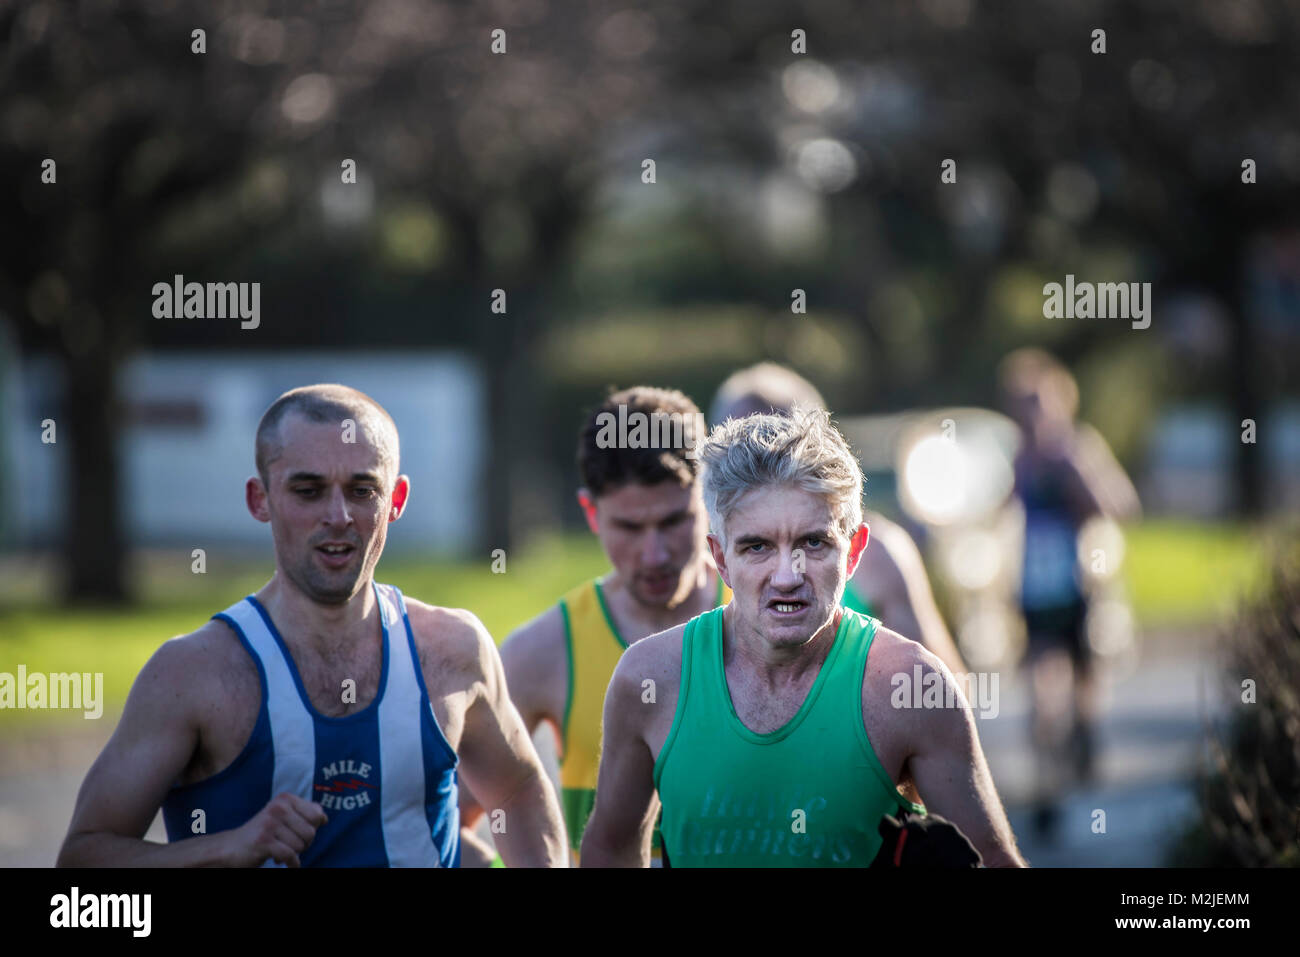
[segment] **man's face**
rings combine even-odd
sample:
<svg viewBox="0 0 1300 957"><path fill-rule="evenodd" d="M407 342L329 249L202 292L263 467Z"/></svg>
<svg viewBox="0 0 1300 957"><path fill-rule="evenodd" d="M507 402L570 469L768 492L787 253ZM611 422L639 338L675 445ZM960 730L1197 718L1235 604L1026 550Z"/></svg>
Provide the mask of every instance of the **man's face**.
<svg viewBox="0 0 1300 957"><path fill-rule="evenodd" d="M726 547L712 534L708 539L715 560L733 592L737 626L775 647L794 647L804 644L833 621L847 582L866 543L867 527L862 525L851 542L839 529L827 497L790 486L764 486L745 493L725 521Z"/></svg>
<svg viewBox="0 0 1300 957"><path fill-rule="evenodd" d="M693 577L706 547L707 521L698 481L685 488L670 480L651 485L631 482L607 491L594 499L594 529L612 565L635 599L643 605L657 608L674 607L688 598L695 584Z"/></svg>
<svg viewBox="0 0 1300 957"><path fill-rule="evenodd" d="M392 477L393 470L364 428L355 429L355 442L344 442L340 424L314 422L290 413L279 425L280 455L269 463L266 488L257 477L248 482L248 505L255 517L271 523L278 567L308 598L323 604L344 604L371 582L374 568L385 545L387 524L399 516L410 485L405 476Z"/></svg>

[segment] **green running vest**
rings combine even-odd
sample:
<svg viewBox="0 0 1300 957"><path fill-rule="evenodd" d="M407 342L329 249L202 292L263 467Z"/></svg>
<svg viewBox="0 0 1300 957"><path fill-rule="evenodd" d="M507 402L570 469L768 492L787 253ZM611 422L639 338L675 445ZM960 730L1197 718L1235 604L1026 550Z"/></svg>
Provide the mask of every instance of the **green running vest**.
<svg viewBox="0 0 1300 957"><path fill-rule="evenodd" d="M925 807L906 801L874 754L863 725L861 694L868 652L880 622L845 608L832 648L800 709L782 728L763 735L745 728L732 704L723 671L723 607L691 619L684 631L681 681L675 719L653 770L662 806L662 832L665 854L671 867L867 867L882 844L877 830L881 817L903 808L924 815Z"/></svg>

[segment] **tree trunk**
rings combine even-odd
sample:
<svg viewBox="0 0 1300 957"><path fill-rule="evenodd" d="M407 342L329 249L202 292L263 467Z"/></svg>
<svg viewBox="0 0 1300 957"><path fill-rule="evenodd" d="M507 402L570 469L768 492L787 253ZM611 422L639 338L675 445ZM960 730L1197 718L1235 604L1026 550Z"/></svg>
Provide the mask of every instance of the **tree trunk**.
<svg viewBox="0 0 1300 957"><path fill-rule="evenodd" d="M76 602L98 602L119 603L128 600L125 545L123 528L119 444L123 410L117 391L117 360L110 350L64 355L66 375L65 402L59 430L65 429L70 448L67 496L71 508L64 533L64 563L68 601Z"/></svg>
<svg viewBox="0 0 1300 957"><path fill-rule="evenodd" d="M1229 433L1233 438L1234 511L1239 515L1250 518L1259 517L1264 511L1264 470L1260 444L1241 441L1243 419L1253 419L1258 429L1266 411L1261 379L1254 321L1249 312L1251 305L1246 294L1245 256L1235 251L1207 257L1202 265L1207 285L1229 313L1228 381L1233 419ZM1230 249L1239 250L1247 247L1249 240L1248 226L1225 213L1219 220ZM1225 201L1219 208L1230 208Z"/></svg>

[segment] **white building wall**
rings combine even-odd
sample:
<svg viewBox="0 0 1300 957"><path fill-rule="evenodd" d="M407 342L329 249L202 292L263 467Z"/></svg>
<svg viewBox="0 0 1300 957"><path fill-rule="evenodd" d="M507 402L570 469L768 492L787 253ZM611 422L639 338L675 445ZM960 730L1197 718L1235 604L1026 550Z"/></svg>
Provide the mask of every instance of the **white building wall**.
<svg viewBox="0 0 1300 957"><path fill-rule="evenodd" d="M142 354L122 369L122 395L128 404L199 402L201 421L196 424L127 424L123 436L124 515L130 544L216 546L270 544L269 529L249 516L244 504L244 481L254 473L254 436L261 414L278 395L293 387L318 382L341 382L371 395L394 416L401 440L401 469L412 478L412 492L407 512L389 531L389 548L454 553L472 545L479 511L486 414L481 378L471 360L451 353L376 353L296 352L259 356L183 353ZM9 484L16 485L23 509L8 522L21 544L44 544L58 539L62 499L51 491L61 487L67 459L64 449L40 444L37 412L58 395L49 362L25 363L16 392L22 398L6 410L11 438ZM15 422L12 406L22 406Z"/></svg>

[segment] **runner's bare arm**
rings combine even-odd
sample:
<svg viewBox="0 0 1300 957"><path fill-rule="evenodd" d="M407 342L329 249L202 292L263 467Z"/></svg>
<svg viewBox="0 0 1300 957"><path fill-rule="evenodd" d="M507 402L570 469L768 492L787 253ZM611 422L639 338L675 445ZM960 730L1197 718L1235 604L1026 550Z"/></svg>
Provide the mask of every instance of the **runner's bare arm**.
<svg viewBox="0 0 1300 957"><path fill-rule="evenodd" d="M650 867L653 827L660 806L653 779L654 760L643 733L652 709L666 704L648 705L642 702L642 682L648 671L647 652L653 639L647 638L631 647L622 657L614 673L604 701L602 744L595 805L584 832L580 854L581 867ZM673 630L680 635L681 627Z"/></svg>
<svg viewBox="0 0 1300 957"><path fill-rule="evenodd" d="M473 642L472 680L475 687L466 709L459 750L462 778L485 807L491 808L495 819L493 833L504 863L512 867L542 866L567 867L568 861L567 843L557 797L523 722L509 696L502 661L489 634L478 619L466 612L456 613L466 637Z"/></svg>
<svg viewBox="0 0 1300 957"><path fill-rule="evenodd" d="M557 737L557 748L568 681L563 616L557 604L512 632L503 644L500 655L509 694L530 736L543 721L551 726ZM466 828L473 827L482 815L483 809L467 786L460 789L460 810L462 825Z"/></svg>
<svg viewBox="0 0 1300 957"><path fill-rule="evenodd" d="M986 866L1027 867L1016 847L1014 835L1003 809L981 747L970 707L908 709L906 719L894 723L907 737L909 753L908 764L919 795L927 810L938 814L954 823L979 851ZM937 672L943 677L943 700L967 701L950 672L925 651L914 646L895 655L895 671L910 675L915 664L921 664L924 673Z"/></svg>
<svg viewBox="0 0 1300 957"><path fill-rule="evenodd" d="M212 667L195 640L196 634L162 644L136 678L117 729L89 771L79 793L68 832L57 859L57 866L255 866L271 856L292 866L326 816L319 806L287 794L276 798L256 818L237 829L161 844L142 840L170 787L189 763L200 741L195 675L210 674ZM210 622L204 629L224 627Z"/></svg>
<svg viewBox="0 0 1300 957"><path fill-rule="evenodd" d="M880 570L881 578L878 617L893 631L918 642L942 659L954 674L965 674L968 669L936 603L922 557L915 543L903 528L887 522L877 531L873 524L873 540L868 547L882 550L881 560L871 567Z"/></svg>
<svg viewBox="0 0 1300 957"><path fill-rule="evenodd" d="M1096 505L1096 510L1116 521L1132 521L1141 517L1141 508L1136 489L1103 437L1095 428L1085 424L1078 426L1073 461L1079 481L1087 488L1089 496Z"/></svg>
<svg viewBox="0 0 1300 957"><path fill-rule="evenodd" d="M474 831L462 825L460 832L460 865L462 869L475 868L489 868L493 865L496 855L494 848L486 842Z"/></svg>

